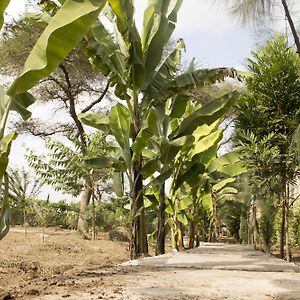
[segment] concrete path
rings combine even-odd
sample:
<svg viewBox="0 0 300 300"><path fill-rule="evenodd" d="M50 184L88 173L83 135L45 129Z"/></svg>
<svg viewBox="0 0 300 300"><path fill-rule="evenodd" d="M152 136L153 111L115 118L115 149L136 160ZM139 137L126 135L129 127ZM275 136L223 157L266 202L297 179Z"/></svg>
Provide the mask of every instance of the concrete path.
<svg viewBox="0 0 300 300"><path fill-rule="evenodd" d="M82 280L94 280L101 277L102 283L102 292L91 295L73 295L72 299L130 299L134 300L141 299L159 299L163 300L172 299L184 300L189 299L244 299L254 300L261 299L300 299L300 267L252 249L251 247L238 245L212 244L205 244L196 249L178 253L162 255L158 257L148 258L123 263L119 268L95 271L90 274L83 274ZM42 299L52 299L46 297Z"/></svg>

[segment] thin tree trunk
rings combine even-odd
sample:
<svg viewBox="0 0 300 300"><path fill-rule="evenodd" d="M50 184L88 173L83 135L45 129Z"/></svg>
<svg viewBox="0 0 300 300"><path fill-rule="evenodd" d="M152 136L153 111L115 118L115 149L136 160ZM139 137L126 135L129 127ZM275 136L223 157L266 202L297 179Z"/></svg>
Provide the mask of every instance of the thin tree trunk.
<svg viewBox="0 0 300 300"><path fill-rule="evenodd" d="M184 234L183 229L183 224L181 222L177 221L178 235L178 246L179 250L185 249L184 248L183 238Z"/></svg>
<svg viewBox="0 0 300 300"><path fill-rule="evenodd" d="M190 249L194 248L195 242L195 226L194 221L190 221L189 230L189 241L188 248Z"/></svg>
<svg viewBox="0 0 300 300"><path fill-rule="evenodd" d="M252 204L252 233L253 231L252 238L252 242L254 249L257 249L257 242L259 234L258 230L257 217L256 199L253 199Z"/></svg>
<svg viewBox="0 0 300 300"><path fill-rule="evenodd" d="M280 243L280 258L283 259L284 259L284 253L285 235L285 230L286 224L285 226L286 216L286 207L284 197L282 200L282 215L281 226Z"/></svg>
<svg viewBox="0 0 300 300"><path fill-rule="evenodd" d="M290 243L289 234L289 186L288 183L286 187L285 204L286 207L285 212L285 232L286 250L286 259L289 263L291 260L290 246L289 241Z"/></svg>
<svg viewBox="0 0 300 300"><path fill-rule="evenodd" d="M93 188L92 195L92 211L93 209L92 214L92 238L94 242L96 239L96 216L95 203L95 199L94 190Z"/></svg>
<svg viewBox="0 0 300 300"><path fill-rule="evenodd" d="M84 185L84 189L81 195L80 204L80 210L79 214L77 230L85 237L88 238L86 219L86 215L85 217L87 207L88 207L92 194L92 185L90 181L88 180L86 180Z"/></svg>
<svg viewBox="0 0 300 300"><path fill-rule="evenodd" d="M299 37L292 18L290 14L290 12L286 0L283 0L281 1L285 12L285 14L289 24L297 49L298 54L300 55L300 42Z"/></svg>
<svg viewBox="0 0 300 300"><path fill-rule="evenodd" d="M135 259L144 256L148 256L148 248L146 226L146 221L144 212L143 207L144 207L143 198L143 186L141 168L142 170L142 157L141 157L133 163L133 169L134 185L132 193L132 224L131 249L131 259Z"/></svg>
<svg viewBox="0 0 300 300"><path fill-rule="evenodd" d="M166 236L165 229L165 210L166 206L165 201L165 184L162 184L160 187L159 198L159 202L158 221L158 231L157 240L156 251L156 255L161 255L165 253L165 234Z"/></svg>
<svg viewBox="0 0 300 300"><path fill-rule="evenodd" d="M209 237L208 241L211 242L216 242L218 238L218 222L217 211L216 202L216 198L213 192L212 195L212 199L213 213L212 218L210 223L209 232Z"/></svg>
<svg viewBox="0 0 300 300"><path fill-rule="evenodd" d="M194 219L192 219L190 220L189 229L189 241L188 248L190 249L194 248L195 242L195 223ZM197 209L196 198L197 197L195 193L193 193L192 197L193 197L192 216L195 216L196 214Z"/></svg>

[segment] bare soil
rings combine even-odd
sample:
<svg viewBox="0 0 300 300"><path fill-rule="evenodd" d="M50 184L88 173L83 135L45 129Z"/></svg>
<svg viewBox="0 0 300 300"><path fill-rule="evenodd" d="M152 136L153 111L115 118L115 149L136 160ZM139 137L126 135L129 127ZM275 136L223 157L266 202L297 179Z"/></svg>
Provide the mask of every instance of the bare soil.
<svg viewBox="0 0 300 300"><path fill-rule="evenodd" d="M91 286L97 286L92 283L77 283L82 276L96 269L109 268L129 259L128 243L125 234L116 232L98 234L96 241L86 240L73 231L50 228L45 229L45 242L42 241L42 229L38 228L29 228L26 238L23 227L13 227L7 236L0 242L0 299L33 299L33 297L50 294L61 293L61 290L66 290L65 297L76 291L83 292L88 289L91 294Z"/></svg>
<svg viewBox="0 0 300 300"><path fill-rule="evenodd" d="M68 230L46 229L45 242L42 242L41 229L30 228L26 240L23 228L13 228L9 234L0 244L0 299L29 299L52 300L70 299L75 300L87 299L152 300L157 299L161 300L218 299L234 299L238 300L253 299L300 299L300 267L255 250L248 246L225 244L215 244L203 243L199 248L178 253L169 253L162 256L146 258L129 262L128 243L124 232L113 232L109 234L101 233L96 241L84 240L76 233Z"/></svg>

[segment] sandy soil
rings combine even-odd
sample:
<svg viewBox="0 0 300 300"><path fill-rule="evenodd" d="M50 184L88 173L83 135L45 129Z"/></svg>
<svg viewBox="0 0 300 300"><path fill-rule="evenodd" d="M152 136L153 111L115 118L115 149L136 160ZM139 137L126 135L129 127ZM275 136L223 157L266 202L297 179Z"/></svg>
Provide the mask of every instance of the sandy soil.
<svg viewBox="0 0 300 300"><path fill-rule="evenodd" d="M101 234L96 242L83 240L74 232L60 230L48 229L46 241L42 243L40 232L36 229L31 230L26 241L24 241L24 233L19 229L15 229L0 243L0 299L38 299L42 300L71 299L124 299L153 299L169 300L206 299L300 299L300 267L255 250L250 247L238 245L214 244L202 244L199 248L179 253L171 253L161 256L129 261L128 243L120 241L110 241L106 234Z"/></svg>
<svg viewBox="0 0 300 300"><path fill-rule="evenodd" d="M111 241L106 233L99 234L96 241L83 240L76 232L51 228L47 228L45 232L45 242L42 242L42 230L38 228L29 228L27 238L25 238L24 229L15 227L11 229L10 233L0 242L0 299L33 299L33 297L55 293L67 289L66 295L77 290L82 292L92 287L92 283L85 284L77 286L76 282L78 278L83 277L86 271L88 273L95 269L108 268L129 259L128 242L122 240L125 236L114 234L110 234Z"/></svg>

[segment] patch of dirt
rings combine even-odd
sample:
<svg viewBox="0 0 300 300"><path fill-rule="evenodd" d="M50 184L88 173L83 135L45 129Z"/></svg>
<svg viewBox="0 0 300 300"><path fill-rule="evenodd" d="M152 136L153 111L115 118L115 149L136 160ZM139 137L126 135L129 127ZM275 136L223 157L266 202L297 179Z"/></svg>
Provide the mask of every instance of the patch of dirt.
<svg viewBox="0 0 300 300"><path fill-rule="evenodd" d="M77 291L83 292L94 284L93 282L78 284L81 278L81 274L86 274L91 270L107 268L128 260L130 256L128 249L128 243L124 234L114 231L109 237L107 233L98 234L96 241L85 240L74 231L51 228L47 228L45 232L45 242L42 241L42 230L38 228L29 228L26 238L23 227L13 227L7 237L1 241L0 248L0 299L31 299L34 297L56 293L58 290L63 293L64 298L68 298ZM101 279L97 285L101 286Z"/></svg>

